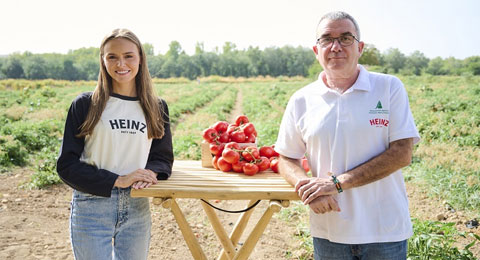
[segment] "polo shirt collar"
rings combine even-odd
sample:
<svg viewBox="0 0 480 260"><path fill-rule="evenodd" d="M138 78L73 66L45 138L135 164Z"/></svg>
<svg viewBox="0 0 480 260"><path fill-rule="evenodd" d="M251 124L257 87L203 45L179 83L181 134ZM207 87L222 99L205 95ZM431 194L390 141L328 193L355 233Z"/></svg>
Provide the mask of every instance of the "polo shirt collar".
<svg viewBox="0 0 480 260"><path fill-rule="evenodd" d="M359 64L357 65L360 70L359 74L356 81L355 82L352 86L343 94L351 92L355 90L370 91L371 87L368 72L362 65ZM329 88L328 88L323 81L320 74L318 77L318 82L320 86L320 90L321 94L324 94L330 91L334 91Z"/></svg>

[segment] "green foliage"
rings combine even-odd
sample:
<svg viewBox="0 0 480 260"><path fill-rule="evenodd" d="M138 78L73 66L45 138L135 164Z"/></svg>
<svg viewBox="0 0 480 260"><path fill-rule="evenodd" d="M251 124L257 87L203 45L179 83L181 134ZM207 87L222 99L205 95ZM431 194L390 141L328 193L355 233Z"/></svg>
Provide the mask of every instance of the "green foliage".
<svg viewBox="0 0 480 260"><path fill-rule="evenodd" d="M414 236L408 240L408 259L411 260L458 260L472 260L476 259L473 254L469 249L469 248L475 244L475 241L469 244L462 249L458 249L454 244L459 236L465 237L465 234L458 232L455 228L455 223L445 223L430 221L420 221L416 219L413 219L414 231ZM472 234L478 243L480 241L480 237Z"/></svg>
<svg viewBox="0 0 480 260"><path fill-rule="evenodd" d="M14 139L10 136L0 136L0 170L2 171L13 165L20 166L25 166L27 161L28 154L26 150L19 141Z"/></svg>
<svg viewBox="0 0 480 260"><path fill-rule="evenodd" d="M31 179L27 186L30 188L41 188L55 184L61 183L61 180L57 173L56 168L56 161L57 159L54 154L49 154L36 168L35 173L31 177Z"/></svg>

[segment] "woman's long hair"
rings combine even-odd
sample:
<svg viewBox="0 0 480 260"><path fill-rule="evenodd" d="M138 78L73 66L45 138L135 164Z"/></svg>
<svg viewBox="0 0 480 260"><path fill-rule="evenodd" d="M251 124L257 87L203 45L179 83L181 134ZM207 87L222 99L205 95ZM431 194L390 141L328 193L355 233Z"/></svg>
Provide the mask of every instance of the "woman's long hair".
<svg viewBox="0 0 480 260"><path fill-rule="evenodd" d="M79 137L86 136L92 134L94 128L100 119L109 98L113 91L112 77L109 75L103 62L104 50L106 43L113 39L122 38L129 40L137 46L141 59L139 69L135 79L137 97L138 97L145 116L147 126L148 138L162 138L164 134L164 120L163 115L165 112L160 104L160 100L154 92L153 85L147 64L145 52L141 43L134 33L126 29L115 29L103 39L100 49L100 70L97 85L91 98L91 104L85 122L81 125L80 130Z"/></svg>

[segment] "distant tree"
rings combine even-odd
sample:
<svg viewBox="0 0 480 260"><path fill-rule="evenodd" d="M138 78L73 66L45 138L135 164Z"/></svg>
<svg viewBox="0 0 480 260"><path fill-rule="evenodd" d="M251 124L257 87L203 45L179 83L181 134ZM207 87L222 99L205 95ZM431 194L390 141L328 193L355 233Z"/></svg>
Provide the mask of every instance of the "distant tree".
<svg viewBox="0 0 480 260"><path fill-rule="evenodd" d="M360 65L361 64L370 65L380 65L381 58L381 54L380 52L374 45L370 44L365 44L362 54L359 60Z"/></svg>
<svg viewBox="0 0 480 260"><path fill-rule="evenodd" d="M449 58L444 59L442 68L444 68L447 74L454 75L461 75L464 70L465 66L463 61L455 58L453 57L449 57Z"/></svg>
<svg viewBox="0 0 480 260"><path fill-rule="evenodd" d="M406 60L405 65L406 69L412 72L416 75L421 75L422 70L428 66L429 60L429 59L424 56L424 54L417 50L407 57Z"/></svg>
<svg viewBox="0 0 480 260"><path fill-rule="evenodd" d="M176 60L183 51L181 46L179 42L177 41L172 41L169 45L169 49L166 54L167 59L171 59Z"/></svg>
<svg viewBox="0 0 480 260"><path fill-rule="evenodd" d="M465 62L466 71L469 72L470 72L474 75L480 75L480 56L473 56L466 58L464 62Z"/></svg>
<svg viewBox="0 0 480 260"><path fill-rule="evenodd" d="M446 75L447 73L445 69L443 67L443 60L441 57L437 57L435 58L430 60L427 68L426 69L426 73L433 75Z"/></svg>
<svg viewBox="0 0 480 260"><path fill-rule="evenodd" d="M205 52L204 49L204 43L202 42L197 42L195 46L195 55L199 55Z"/></svg>
<svg viewBox="0 0 480 260"><path fill-rule="evenodd" d="M21 56L18 54L11 54L13 55L9 55L3 64L1 68L3 75L7 78L17 79L25 77L24 76L24 71L22 65Z"/></svg>
<svg viewBox="0 0 480 260"><path fill-rule="evenodd" d="M154 48L152 44L148 43L145 43L141 46L143 46L145 53L148 57L153 56L154 56Z"/></svg>
<svg viewBox="0 0 480 260"><path fill-rule="evenodd" d="M398 73L405 65L406 59L405 55L398 49L396 48L390 48L384 53L385 66L394 73Z"/></svg>

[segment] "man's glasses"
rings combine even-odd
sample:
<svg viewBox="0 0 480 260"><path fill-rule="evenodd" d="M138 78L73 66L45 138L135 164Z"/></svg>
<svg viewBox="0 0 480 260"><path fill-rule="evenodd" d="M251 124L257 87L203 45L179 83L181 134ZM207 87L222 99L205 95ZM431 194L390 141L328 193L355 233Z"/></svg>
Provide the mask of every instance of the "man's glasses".
<svg viewBox="0 0 480 260"><path fill-rule="evenodd" d="M355 40L356 41L358 42L360 41L353 36L354 35L346 34L348 35L343 35L339 37L322 37L316 40L318 45L319 43L320 47L325 48L329 47L333 44L336 39L342 47L347 47L353 44Z"/></svg>

